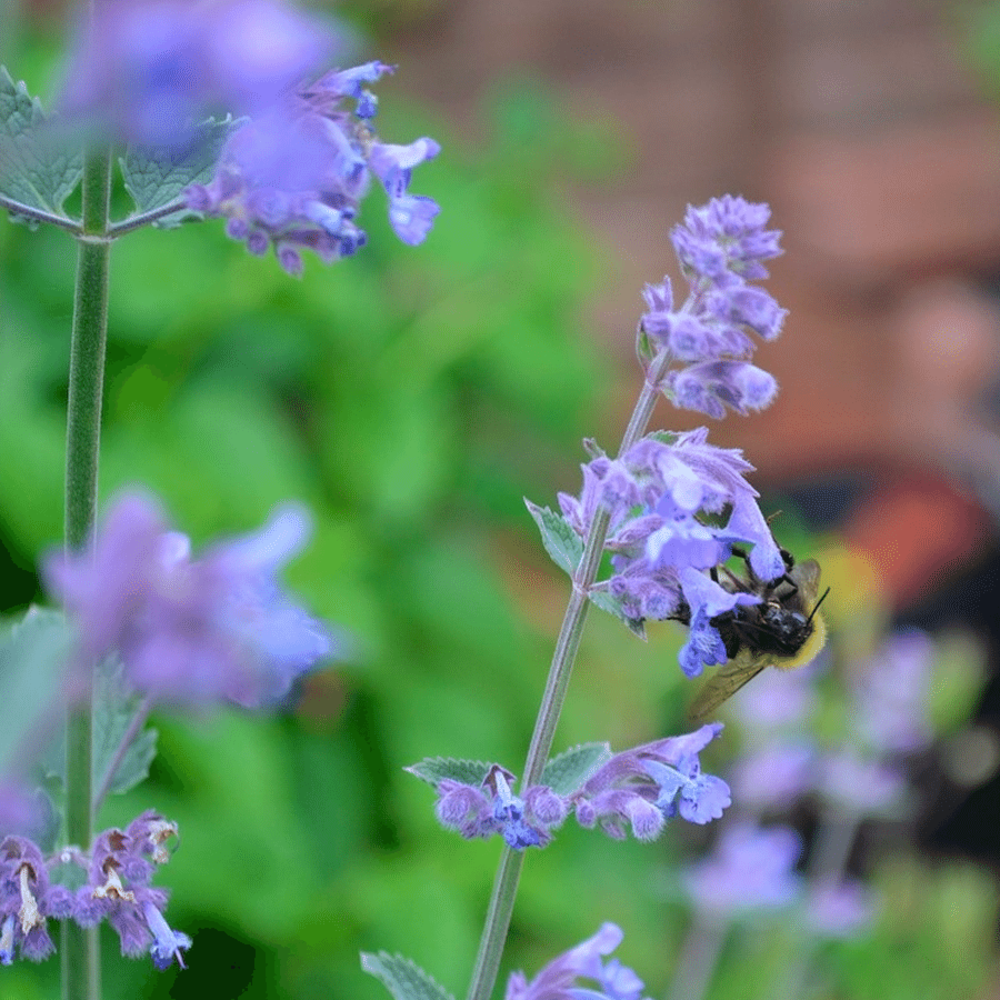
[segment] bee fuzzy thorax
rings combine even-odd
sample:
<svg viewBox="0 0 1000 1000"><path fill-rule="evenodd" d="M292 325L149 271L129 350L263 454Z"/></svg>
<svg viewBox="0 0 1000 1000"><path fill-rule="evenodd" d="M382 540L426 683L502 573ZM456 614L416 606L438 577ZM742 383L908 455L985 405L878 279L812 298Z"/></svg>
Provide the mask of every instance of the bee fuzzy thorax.
<svg viewBox="0 0 1000 1000"><path fill-rule="evenodd" d="M786 671L806 665L819 653L826 641L826 625L818 610L823 598L818 597L820 568L815 559L797 563L790 554L784 553L787 570L783 576L771 581L764 581L755 576L748 564L748 577L744 580L727 571L726 585L760 598L759 603L739 606L712 619L711 623L721 638L728 659L709 680L695 698L689 714L694 719L703 719L770 664Z"/></svg>

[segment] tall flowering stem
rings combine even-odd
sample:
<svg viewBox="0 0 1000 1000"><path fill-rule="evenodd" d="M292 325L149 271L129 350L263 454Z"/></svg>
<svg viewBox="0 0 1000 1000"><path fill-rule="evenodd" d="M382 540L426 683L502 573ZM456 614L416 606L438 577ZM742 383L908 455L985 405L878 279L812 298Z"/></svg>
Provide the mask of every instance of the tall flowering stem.
<svg viewBox="0 0 1000 1000"><path fill-rule="evenodd" d="M538 783L549 755L577 655L590 602L587 594L596 579L608 531L610 515L603 507L594 517L579 565L573 578L573 588L555 648L521 780L521 787L526 788ZM505 846L500 859L468 994L468 1000L489 1000L494 988L511 919L525 853ZM648 369L642 390L619 448L619 455L623 454L644 435L659 393L659 384L671 361L670 352L664 351L659 354Z"/></svg>
<svg viewBox="0 0 1000 1000"><path fill-rule="evenodd" d="M68 551L81 549L92 534L96 513L102 395L107 334L110 240L107 235L111 178L109 149L91 150L86 157L83 179L83 233L79 242L70 358L67 427L65 506L65 544ZM66 834L68 842L88 849L93 835L92 783L92 699L87 689L71 707L67 720L66 803ZM63 1000L98 1000L100 993L99 939L96 928L82 929L74 921L63 921L62 978Z"/></svg>

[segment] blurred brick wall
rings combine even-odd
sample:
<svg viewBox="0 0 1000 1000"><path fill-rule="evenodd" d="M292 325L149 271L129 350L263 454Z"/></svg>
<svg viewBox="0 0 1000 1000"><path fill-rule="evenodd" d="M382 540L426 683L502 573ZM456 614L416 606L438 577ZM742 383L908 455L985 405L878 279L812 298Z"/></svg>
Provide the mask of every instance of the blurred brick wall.
<svg viewBox="0 0 1000 1000"><path fill-rule="evenodd" d="M577 209L608 252L608 283L591 307L596 329L616 357L623 388L620 410L630 406L636 382L630 359L642 284L675 271L667 233L687 205L727 191L770 201L788 253L774 265L773 291L792 311L783 339L760 350L761 364L777 373L782 389L778 402L761 416L729 419L712 429L716 441L742 445L765 479L781 481L841 469L929 466L963 482L995 480L1000 457L992 427L978 417L974 400L997 379L1000 333L997 306L974 283L1000 273L1000 115L980 94L945 20L948 10L906 0L629 0L466 0L442 4L395 35L389 57L402 62L407 83L472 137L480 131L479 104L497 80L525 74L548 83L572 116L613 122L635 155L626 172L605 187L573 191ZM671 427L702 422L664 414ZM928 329L924 309L930 309L939 326Z"/></svg>

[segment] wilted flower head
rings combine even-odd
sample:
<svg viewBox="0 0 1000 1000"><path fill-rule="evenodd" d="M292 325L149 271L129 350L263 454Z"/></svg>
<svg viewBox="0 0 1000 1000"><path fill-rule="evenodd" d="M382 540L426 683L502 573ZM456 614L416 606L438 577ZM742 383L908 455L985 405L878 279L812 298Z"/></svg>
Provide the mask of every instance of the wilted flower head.
<svg viewBox="0 0 1000 1000"><path fill-rule="evenodd" d="M652 360L664 351L685 367L660 373L658 385L676 406L723 418L728 407L742 414L768 406L778 390L773 376L749 363L756 348L751 332L767 342L778 337L787 314L768 293L747 283L768 276L762 262L780 254L779 232L765 229L771 213L767 205L750 203L739 197L725 196L698 208L689 207L683 225L675 226L671 236L683 274L690 287L686 301L676 308L670 278L657 285L647 285L644 294L648 309L639 323L638 340L641 357L650 369Z"/></svg>
<svg viewBox="0 0 1000 1000"><path fill-rule="evenodd" d="M722 830L713 856L690 867L684 875L683 883L694 904L699 910L719 918L729 918L749 911L782 907L794 902L801 889L801 880L792 872L802 849L801 840L794 831L787 827L758 828L745 823L730 824Z"/></svg>
<svg viewBox="0 0 1000 1000"><path fill-rule="evenodd" d="M505 993L505 1000L580 1000L585 997L595 1000L639 1000L644 984L633 971L614 960L605 963L601 959L616 949L623 939L623 932L614 924L606 922L594 936L550 962L529 983L522 972L515 972L509 978ZM578 979L591 980L596 986L579 986Z"/></svg>
<svg viewBox="0 0 1000 1000"><path fill-rule="evenodd" d="M245 243L251 253L262 254L272 245L282 267L292 275L302 273L301 251L310 250L328 263L353 254L365 243L366 237L355 221L373 175L383 184L389 200L389 220L397 236L406 244L417 245L425 239L440 208L431 198L410 194L409 185L413 168L437 155L441 146L427 136L405 146L382 143L371 128L378 102L364 84L374 82L393 68L377 61L330 73L281 102L273 110L236 130L223 149L213 180L207 186L193 185L184 194L189 207L212 217L226 217L228 235Z"/></svg>
<svg viewBox="0 0 1000 1000"><path fill-rule="evenodd" d="M84 926L92 926L105 918L119 935L123 955L134 957L148 951L158 969L165 969L175 961L183 968L182 952L192 945L190 937L169 928L163 916L168 897L166 890L154 888L149 884L157 866L170 858L163 843L177 833L177 827L153 811L146 811L123 830L113 828L105 831L95 840L87 882L78 892L74 918Z"/></svg>
<svg viewBox="0 0 1000 1000"><path fill-rule="evenodd" d="M669 737L616 754L592 775L572 797L578 821L587 828L599 823L606 832L617 839L623 839L628 825L637 839L650 841L660 835L667 820L678 814L689 822L703 824L718 818L731 803L729 787L721 778L701 773L698 754L723 729L721 724L715 722L684 736Z"/></svg>
<svg viewBox="0 0 1000 1000"><path fill-rule="evenodd" d="M332 642L324 627L281 593L276 578L279 568L303 546L310 526L306 512L297 506L284 506L260 532L213 546L199 560L191 560L188 538L168 531L159 505L147 496L132 493L119 499L108 512L91 553L50 555L44 566L48 586L77 621L85 655L100 658L117 651L124 665L126 678L137 689L167 702L206 703L225 698L250 708L274 701L286 694L294 680L332 652Z"/></svg>
<svg viewBox="0 0 1000 1000"><path fill-rule="evenodd" d="M36 961L44 960L53 952L54 946L48 931L46 917L50 915L48 904L52 896L45 864L38 847L30 840L16 835L4 839L0 845L0 963L7 965L12 963L16 947L21 957Z"/></svg>
<svg viewBox="0 0 1000 1000"><path fill-rule="evenodd" d="M213 113L262 115L291 89L344 54L348 44L329 22L303 14L277 0L217 0L207 3L193 3L188 0L96 0L92 23L86 21L77 29L62 105L68 114L94 119L127 141L154 146L174 146L191 137L193 125Z"/></svg>

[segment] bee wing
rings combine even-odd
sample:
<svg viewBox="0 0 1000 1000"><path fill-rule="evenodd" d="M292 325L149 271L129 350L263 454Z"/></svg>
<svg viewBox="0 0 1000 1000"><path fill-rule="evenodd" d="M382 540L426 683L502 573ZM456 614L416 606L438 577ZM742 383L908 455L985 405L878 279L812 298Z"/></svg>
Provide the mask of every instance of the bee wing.
<svg viewBox="0 0 1000 1000"><path fill-rule="evenodd" d="M723 664L698 692L687 714L692 721L701 721L714 711L730 697L762 671L770 662L766 656L750 654L745 650L741 650L736 657Z"/></svg>
<svg viewBox="0 0 1000 1000"><path fill-rule="evenodd" d="M800 590L802 597L802 605L809 611L816 602L819 594L820 574L820 567L817 561L813 559L809 559L795 565L788 574Z"/></svg>

